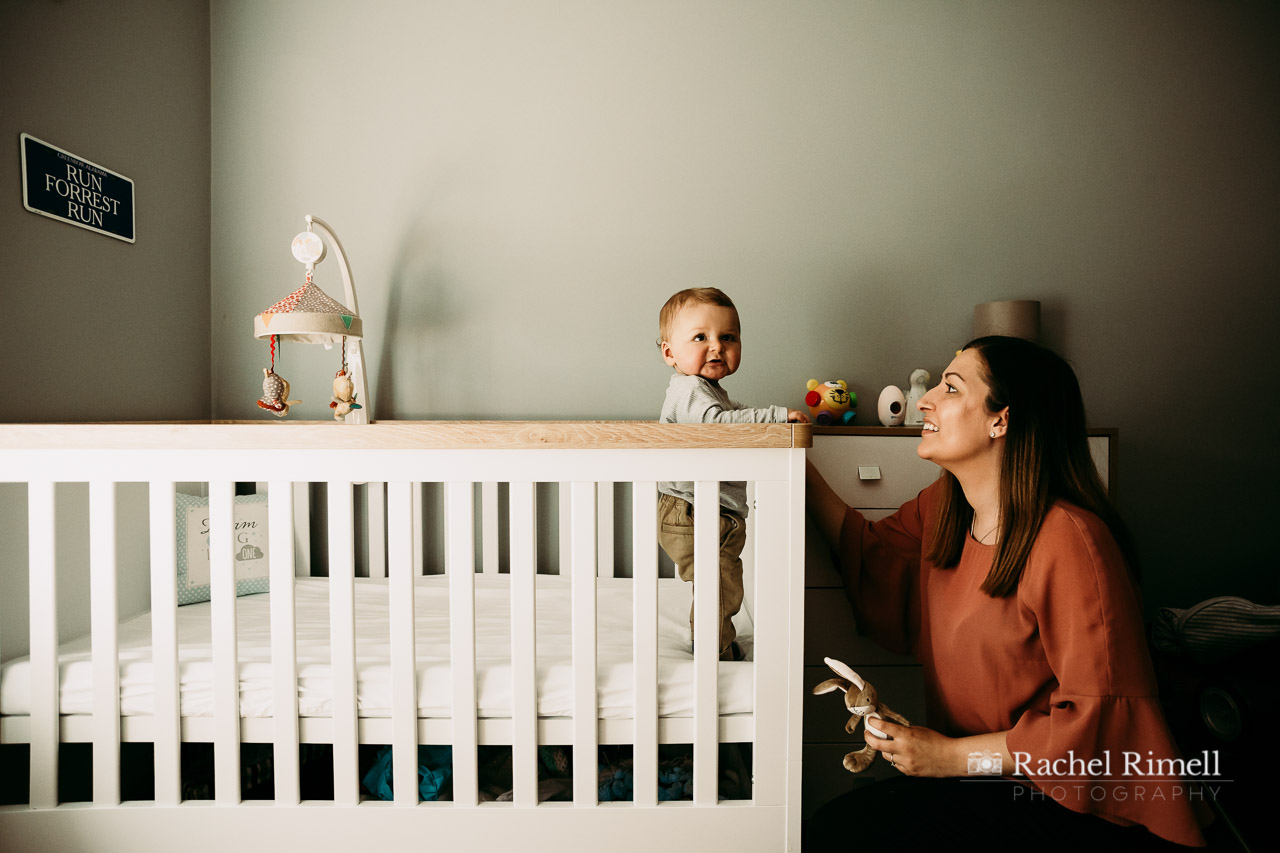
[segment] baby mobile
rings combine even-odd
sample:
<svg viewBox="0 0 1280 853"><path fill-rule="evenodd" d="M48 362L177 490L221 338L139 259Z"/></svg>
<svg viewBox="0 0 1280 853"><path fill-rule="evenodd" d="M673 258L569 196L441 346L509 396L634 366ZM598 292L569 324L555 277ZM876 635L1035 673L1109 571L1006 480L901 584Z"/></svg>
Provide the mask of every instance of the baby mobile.
<svg viewBox="0 0 1280 853"><path fill-rule="evenodd" d="M277 355L284 341L323 344L327 350L338 344L341 351L341 363L333 381L330 407L336 420L348 423L368 423L371 418L363 358L362 329L350 269L340 243L331 229L320 219L307 215L307 230L293 238L292 253L305 267L305 284L257 315L254 322L255 337L269 339L270 366L263 370L262 396L256 401L259 407L282 418L287 416L291 406L299 404L300 400L290 399L290 383L275 372ZM313 282L315 266L326 257L327 247L317 230L326 235L336 251L350 308L331 298Z"/></svg>

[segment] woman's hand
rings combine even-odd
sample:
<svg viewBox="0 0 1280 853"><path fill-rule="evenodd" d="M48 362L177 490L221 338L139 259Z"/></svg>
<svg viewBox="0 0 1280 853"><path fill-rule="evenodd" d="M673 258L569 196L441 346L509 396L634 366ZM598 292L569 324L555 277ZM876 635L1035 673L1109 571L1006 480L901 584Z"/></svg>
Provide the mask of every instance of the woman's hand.
<svg viewBox="0 0 1280 853"><path fill-rule="evenodd" d="M906 775L930 777L947 777L963 775L965 769L957 760L956 740L922 726L904 726L888 720L863 720L888 735L890 739L879 738L867 730L865 741L878 751L898 769Z"/></svg>
<svg viewBox="0 0 1280 853"><path fill-rule="evenodd" d="M959 738L950 738L924 726L906 726L887 720L870 720L873 727L888 735L890 739L880 738L867 730L866 742L878 751L900 771L910 776L941 777L963 776L968 774L968 757L971 753L982 752L1000 754L1006 772L1012 773L1013 763L1008 751L1005 732Z"/></svg>

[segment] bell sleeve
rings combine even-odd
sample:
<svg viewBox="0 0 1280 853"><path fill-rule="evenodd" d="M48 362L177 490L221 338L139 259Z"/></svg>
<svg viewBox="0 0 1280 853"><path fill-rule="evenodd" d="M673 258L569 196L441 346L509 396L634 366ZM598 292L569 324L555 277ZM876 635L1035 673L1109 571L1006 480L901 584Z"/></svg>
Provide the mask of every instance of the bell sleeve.
<svg viewBox="0 0 1280 853"><path fill-rule="evenodd" d="M920 622L919 577L926 508L931 505L934 486L930 486L892 515L880 521L870 522L858 510L848 509L843 522L835 560L860 633L866 635L887 650L900 654L916 654Z"/></svg>
<svg viewBox="0 0 1280 853"><path fill-rule="evenodd" d="M1076 812L1094 813L1120 825L1140 824L1162 838L1179 844L1199 846L1205 844L1191 802L1201 799L1178 774L1185 768L1159 705L1156 682L1145 639L1138 592L1114 540L1101 520L1091 514L1055 508L1045 520L1018 587L1018 605L1037 626L1048 666L1056 677L1022 711L1007 736L1007 747L1015 763L1015 772L1026 776L1039 790Z"/></svg>

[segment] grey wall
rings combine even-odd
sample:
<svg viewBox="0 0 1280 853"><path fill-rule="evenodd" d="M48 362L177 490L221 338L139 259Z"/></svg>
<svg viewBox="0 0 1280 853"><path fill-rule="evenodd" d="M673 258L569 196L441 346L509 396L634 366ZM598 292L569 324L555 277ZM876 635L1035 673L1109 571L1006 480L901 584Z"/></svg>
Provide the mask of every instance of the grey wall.
<svg viewBox="0 0 1280 853"><path fill-rule="evenodd" d="M209 417L209 56L207 0L112 0L5 0L0 5L0 158L0 302L3 306L5 339L0 362L12 386L0 399L0 422L199 419ZM22 206L19 134L24 132L134 180L137 242L131 244L28 212Z"/></svg>
<svg viewBox="0 0 1280 853"><path fill-rule="evenodd" d="M1265 394L1277 311L1278 31L1273 5L1255 2L712 2L213 2L213 407L216 417L252 417L268 347L250 337L252 316L302 283L287 244L309 212L335 226L352 260L365 325L376 418L654 418L668 374L653 345L658 307L678 287L716 284L738 300L744 324L744 365L726 386L744 402L799 404L807 378L847 378L863 399L858 423L873 423L877 391L921 365L936 373L969 334L972 305L997 298L1039 298L1045 307L1045 339L1078 367L1093 424L1120 428L1119 499L1145 554L1148 604L1186 604L1215 593L1277 597L1276 564L1259 533L1276 509L1277 454L1251 437L1280 415L1275 395ZM306 417L324 417L337 353L295 345L280 362ZM317 281L333 295L342 291L334 263L321 264Z"/></svg>
<svg viewBox="0 0 1280 853"><path fill-rule="evenodd" d="M211 408L209 385L209 16L207 0L1 0L0 5L0 285L0 370L8 388L0 397L0 422L208 419ZM23 208L19 134L24 132L130 178L135 182L136 243L130 244L28 212ZM0 483L0 652L5 659L26 651L26 499L20 487ZM60 626L64 638L87 632L87 491L83 485L59 486L57 510L70 524L58 541ZM130 486L119 489L121 525L138 524L146 515L145 490ZM122 612L136 612L147 605L146 579L125 577L120 590ZM145 560L146 544L121 538L121 564Z"/></svg>

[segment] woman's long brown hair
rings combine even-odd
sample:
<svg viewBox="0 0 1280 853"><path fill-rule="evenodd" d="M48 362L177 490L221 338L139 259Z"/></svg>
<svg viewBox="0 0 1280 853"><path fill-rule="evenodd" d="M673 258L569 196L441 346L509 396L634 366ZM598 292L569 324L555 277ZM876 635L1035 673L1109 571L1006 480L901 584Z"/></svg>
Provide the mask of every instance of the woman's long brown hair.
<svg viewBox="0 0 1280 853"><path fill-rule="evenodd" d="M1000 534L993 563L980 589L993 597L1007 597L1015 590L1044 519L1054 500L1065 500L1102 518L1119 545L1131 572L1137 577L1137 562L1129 532L1107 496L1089 453L1082 396L1074 371L1060 356L1045 348L1017 337L989 336L973 340L962 349L974 349L981 358L990 392L985 405L991 413L1009 408L999 482ZM936 566L950 569L958 564L974 514L956 478L944 470L940 504L932 528L927 559Z"/></svg>

